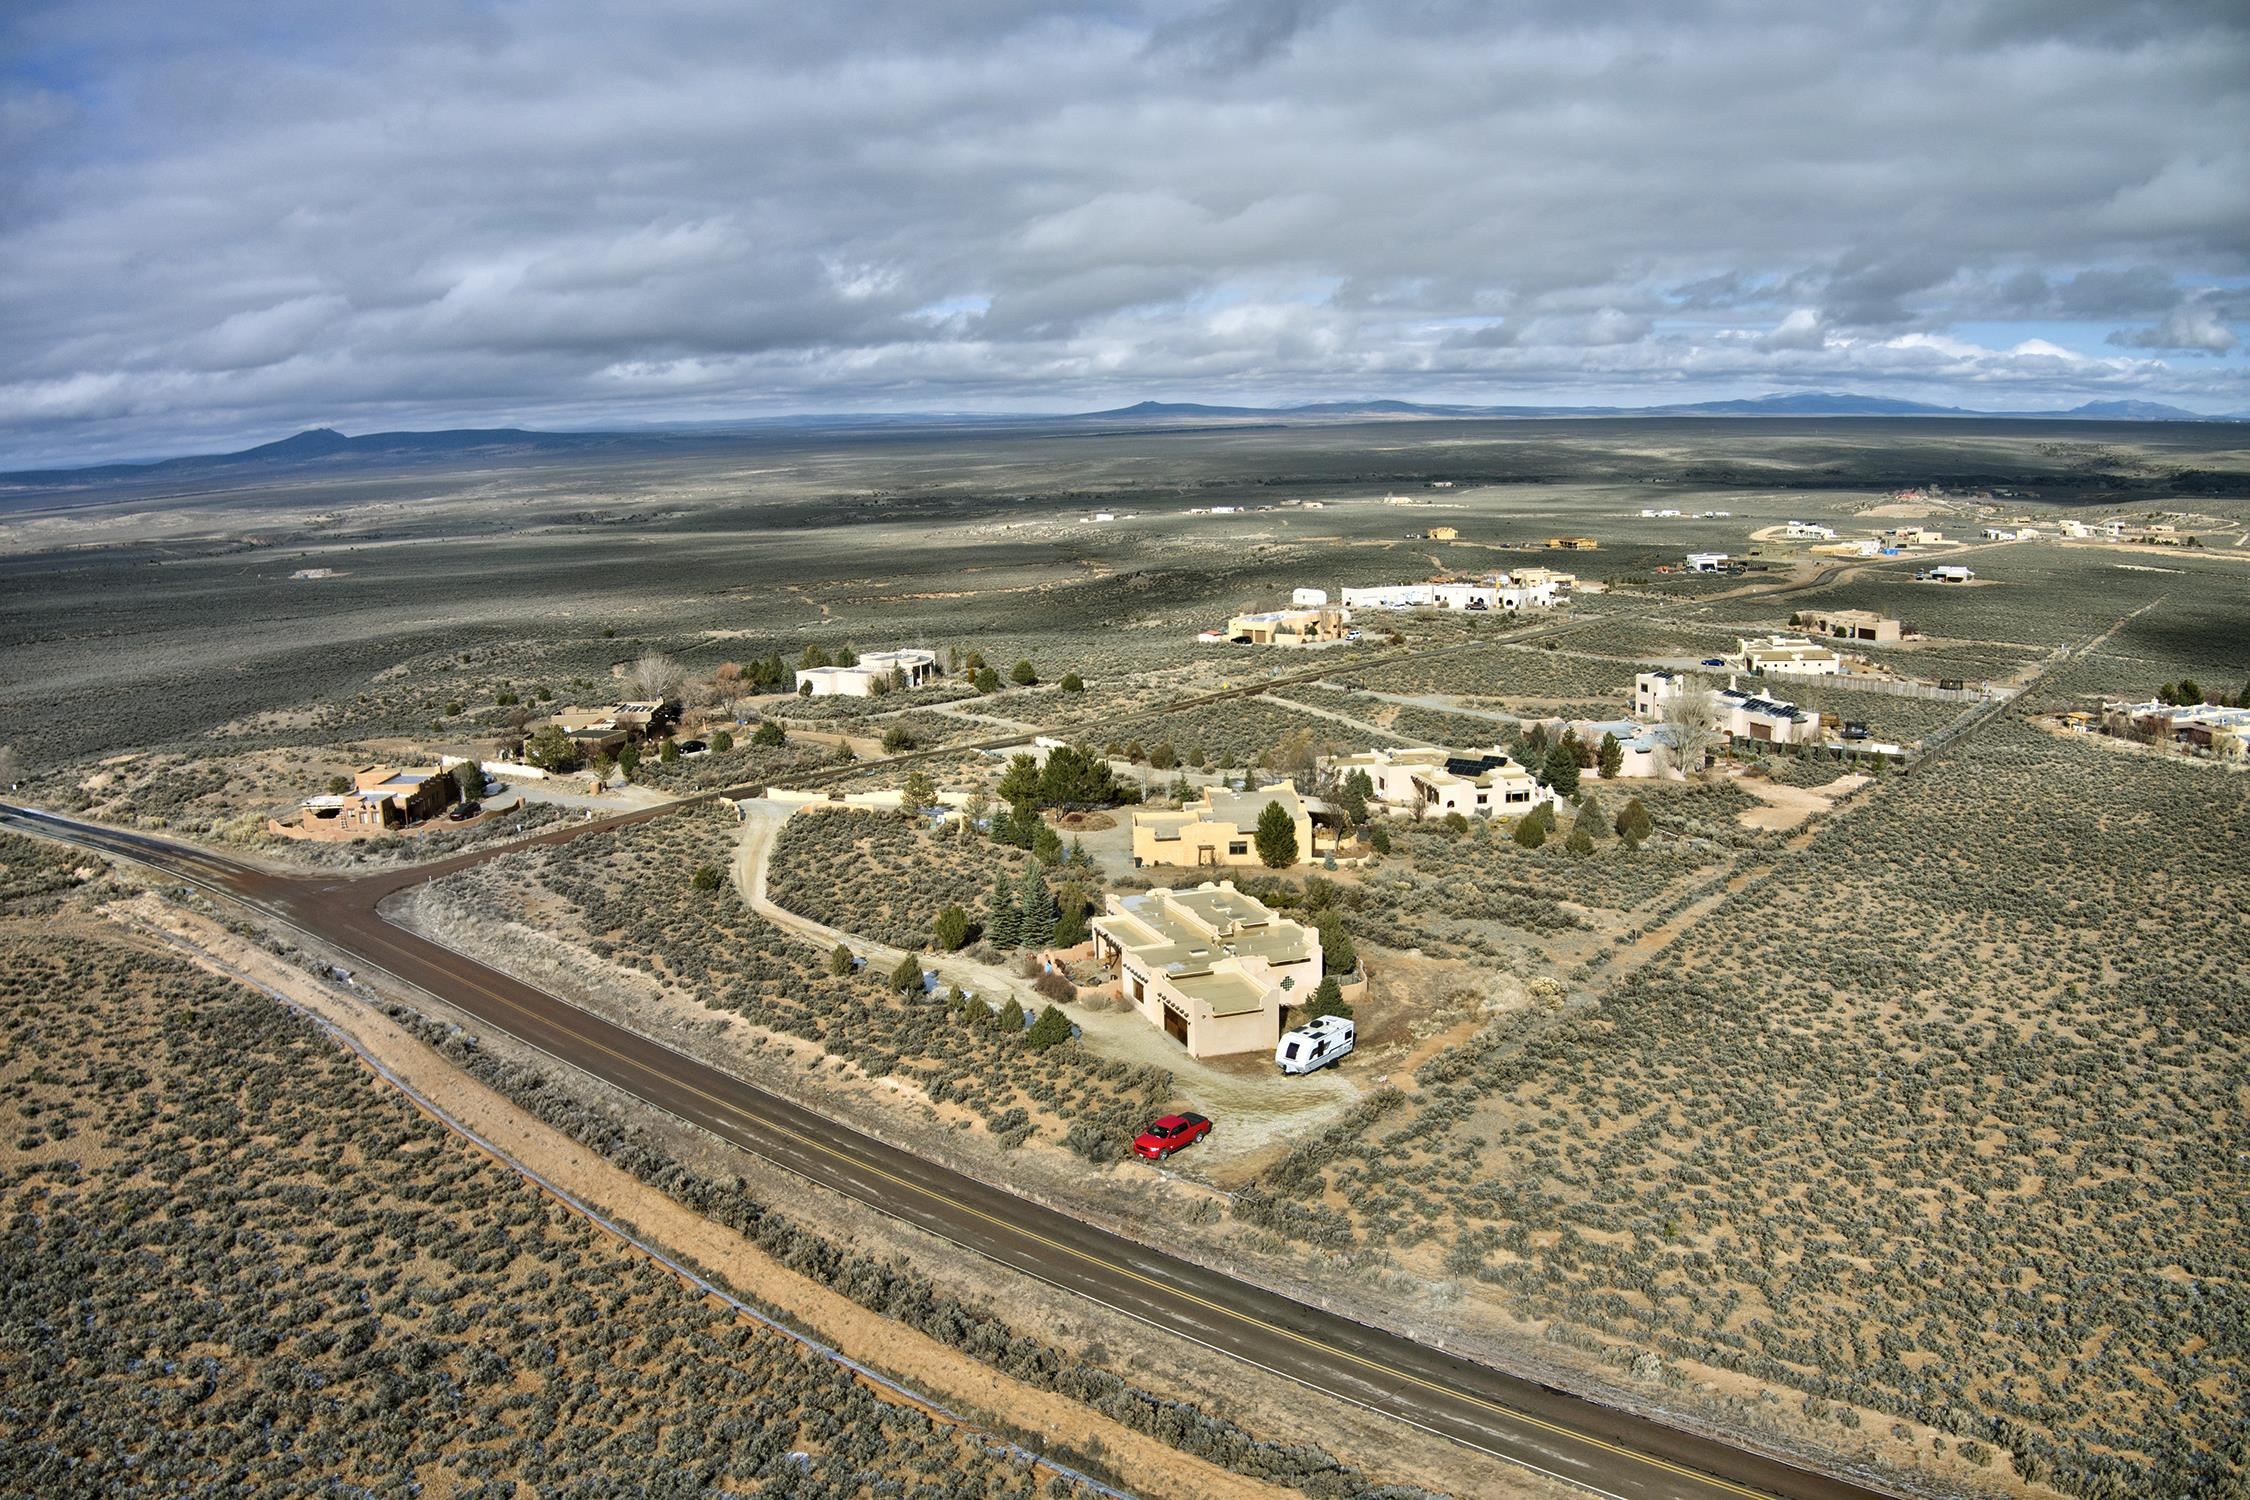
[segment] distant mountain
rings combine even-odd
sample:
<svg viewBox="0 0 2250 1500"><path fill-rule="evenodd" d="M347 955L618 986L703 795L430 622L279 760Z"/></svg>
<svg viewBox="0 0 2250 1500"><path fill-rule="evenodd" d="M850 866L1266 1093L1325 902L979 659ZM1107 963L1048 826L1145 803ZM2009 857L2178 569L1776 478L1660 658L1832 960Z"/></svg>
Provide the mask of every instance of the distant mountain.
<svg viewBox="0 0 2250 1500"><path fill-rule="evenodd" d="M1666 414L1826 416L1938 416L1985 415L1965 409L1897 399L1843 393L1771 394L1757 398L1680 404L1645 409Z"/></svg>
<svg viewBox="0 0 2250 1500"><path fill-rule="evenodd" d="M1456 418L1672 417L1687 416L1804 417L1916 417L2154 421L2225 421L2239 418L2212 417L2157 403L2128 400L2086 403L2070 410L1988 411L1852 393L1773 393L1761 397L1633 407L1605 406L1489 406L1415 403L1395 400L1335 401L1275 407L1220 406L1147 400L1128 407L1083 414L1077 421L1305 420L1397 417Z"/></svg>
<svg viewBox="0 0 2250 1500"><path fill-rule="evenodd" d="M1393 420L1693 417L1901 417L2039 420L2231 422L2250 420L2250 412L2213 417L2158 403L2134 400L2095 401L2066 410L1986 411L1850 393L1774 393L1755 398L1631 407L1432 404L1380 399L1260 407L1146 400L1130 406L1081 414L901 413L806 415L653 426L621 431L562 433L517 429L458 429L374 433L353 437L323 426L242 451L81 468L0 474L0 484L57 488L128 479L162 479L229 468L359 462L404 464L481 453L498 458L552 452L645 448L656 450L691 441L745 441L773 432L845 434L870 429L941 431L974 427L1048 430L1104 424L1285 423Z"/></svg>
<svg viewBox="0 0 2250 1500"><path fill-rule="evenodd" d="M173 474L239 466L316 464L328 460L411 460L452 456L482 451L497 455L608 446L647 439L620 433L548 433L516 429L456 429L420 432L389 432L350 437L330 428L316 428L246 450L86 468L0 474L0 482L22 485L62 486L130 478L163 478Z"/></svg>
<svg viewBox="0 0 2250 1500"><path fill-rule="evenodd" d="M2074 418L2138 421L2194 421L2241 420L2241 417L2211 417L2165 404L2135 400L2086 402L2059 415Z"/></svg>

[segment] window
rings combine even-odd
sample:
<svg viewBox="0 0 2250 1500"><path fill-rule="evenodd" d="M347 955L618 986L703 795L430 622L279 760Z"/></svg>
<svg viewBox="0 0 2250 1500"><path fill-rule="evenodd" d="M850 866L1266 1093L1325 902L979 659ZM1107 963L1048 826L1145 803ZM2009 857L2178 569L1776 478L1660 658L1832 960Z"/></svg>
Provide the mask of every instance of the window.
<svg viewBox="0 0 2250 1500"><path fill-rule="evenodd" d="M1244 841L1229 841L1228 851L1231 856L1243 856L1248 854L1248 843Z"/></svg>

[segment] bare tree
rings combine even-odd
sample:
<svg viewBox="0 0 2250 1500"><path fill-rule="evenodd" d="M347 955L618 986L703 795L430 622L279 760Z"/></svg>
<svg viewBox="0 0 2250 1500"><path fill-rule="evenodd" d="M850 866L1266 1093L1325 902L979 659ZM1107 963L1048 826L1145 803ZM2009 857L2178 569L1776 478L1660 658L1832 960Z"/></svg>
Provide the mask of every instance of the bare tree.
<svg viewBox="0 0 2250 1500"><path fill-rule="evenodd" d="M714 675L713 690L716 699L730 720L739 717L739 705L743 696L744 671L740 664L730 661L721 664Z"/></svg>
<svg viewBox="0 0 2250 1500"><path fill-rule="evenodd" d="M1690 680L1683 683L1680 691L1664 703L1662 722L1669 732L1670 752L1675 764L1685 773L1692 774L1701 770L1709 753L1719 738L1718 717L1715 695L1706 684Z"/></svg>
<svg viewBox="0 0 2250 1500"><path fill-rule="evenodd" d="M666 654L651 650L639 657L627 671L626 680L637 700L661 700L669 698L681 680L682 672L677 662Z"/></svg>

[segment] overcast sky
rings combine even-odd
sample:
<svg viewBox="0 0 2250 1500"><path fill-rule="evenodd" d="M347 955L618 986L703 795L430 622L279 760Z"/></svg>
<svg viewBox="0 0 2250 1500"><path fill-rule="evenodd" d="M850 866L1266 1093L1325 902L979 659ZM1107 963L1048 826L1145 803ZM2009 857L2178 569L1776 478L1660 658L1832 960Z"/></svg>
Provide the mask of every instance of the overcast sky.
<svg viewBox="0 0 2250 1500"><path fill-rule="evenodd" d="M1153 399L1259 402L1374 396L1500 403L1661 401L1833 388L2011 409L2132 396L2218 413L2250 408L2250 5L2034 1L1489 5L1481 0L824 4L697 0L360 0L341 6L234 0L11 0L0 8L0 460L45 461L233 446L305 427L551 426L866 409L1076 410Z"/></svg>

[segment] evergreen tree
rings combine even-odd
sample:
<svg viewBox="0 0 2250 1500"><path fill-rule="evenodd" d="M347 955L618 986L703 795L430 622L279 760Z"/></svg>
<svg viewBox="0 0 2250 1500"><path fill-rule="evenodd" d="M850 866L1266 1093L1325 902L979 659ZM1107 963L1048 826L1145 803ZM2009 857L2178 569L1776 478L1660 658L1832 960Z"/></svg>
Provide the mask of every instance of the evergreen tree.
<svg viewBox="0 0 2250 1500"><path fill-rule="evenodd" d="M944 906L933 920L932 937L936 946L945 951L956 951L966 943L970 929L970 921L966 912L958 903Z"/></svg>
<svg viewBox="0 0 2250 1500"><path fill-rule="evenodd" d="M679 758L679 751L676 743L673 739L668 737L660 743L659 758L661 764L670 765L676 764Z"/></svg>
<svg viewBox="0 0 2250 1500"><path fill-rule="evenodd" d="M1609 827L1596 797L1590 793L1581 805L1573 823L1573 832L1584 831L1589 840L1597 839L1608 832Z"/></svg>
<svg viewBox="0 0 2250 1500"><path fill-rule="evenodd" d="M827 968L830 975L840 977L851 974L855 966L854 955L847 945L839 943L832 949L827 962Z"/></svg>
<svg viewBox="0 0 2250 1500"><path fill-rule="evenodd" d="M1079 674L1072 672L1066 674L1060 685L1062 691L1066 693L1084 693L1085 685Z"/></svg>
<svg viewBox="0 0 2250 1500"><path fill-rule="evenodd" d="M1575 824L1566 842L1566 849L1574 856L1587 856L1594 853L1595 847L1592 839L1583 824Z"/></svg>
<svg viewBox="0 0 2250 1500"><path fill-rule="evenodd" d="M1355 769L1343 779L1337 799L1338 805L1353 826L1365 825L1369 816L1369 799L1373 790L1372 779L1365 770Z"/></svg>
<svg viewBox="0 0 2250 1500"><path fill-rule="evenodd" d="M1616 831L1625 841L1629 847L1637 847L1653 830L1653 823L1642 801L1636 796L1630 800L1618 815L1614 825Z"/></svg>
<svg viewBox="0 0 2250 1500"><path fill-rule="evenodd" d="M1058 914L1053 943L1058 948L1071 948L1086 940L1089 930L1088 917L1093 903L1084 886L1074 881L1063 884L1056 892Z"/></svg>
<svg viewBox="0 0 2250 1500"><path fill-rule="evenodd" d="M1020 918L1014 894L1004 878L996 878L984 931L986 939L995 947L1005 949L1016 947L1019 941Z"/></svg>
<svg viewBox="0 0 2250 1500"><path fill-rule="evenodd" d="M1284 868L1295 864L1299 856L1298 840L1293 820L1279 801L1269 801L1260 814L1254 836L1255 846L1261 861L1269 868Z"/></svg>
<svg viewBox="0 0 2250 1500"><path fill-rule="evenodd" d="M1050 1004L1044 1008L1025 1035L1025 1045L1032 1050L1043 1050L1072 1039L1071 1023L1066 1015L1055 1006Z"/></svg>
<svg viewBox="0 0 2250 1500"><path fill-rule="evenodd" d="M479 801L487 794L486 780L479 764L473 760L466 760L451 769L460 797L465 801Z"/></svg>
<svg viewBox="0 0 2250 1500"><path fill-rule="evenodd" d="M1031 848L1034 858L1041 864L1051 867L1063 861L1064 849L1060 836L1051 825L1041 820L1033 837Z"/></svg>
<svg viewBox="0 0 2250 1500"><path fill-rule="evenodd" d="M1513 833L1514 842L1527 849L1536 849L1542 847L1546 840L1546 830L1544 820L1535 812L1519 820Z"/></svg>
<svg viewBox="0 0 2250 1500"><path fill-rule="evenodd" d="M736 746L733 736L729 731L722 729L714 734L711 741L711 748L713 752L722 754L732 752Z"/></svg>
<svg viewBox="0 0 2250 1500"><path fill-rule="evenodd" d="M1039 680L1031 663L1026 659L1021 659L1012 668L1009 675L1011 682L1019 686L1034 686Z"/></svg>
<svg viewBox="0 0 2250 1500"><path fill-rule="evenodd" d="M1021 1034L1024 1028L1024 1011L1019 1001L1011 997L1000 1010L997 1022L998 1028L1004 1033L1012 1036Z"/></svg>
<svg viewBox="0 0 2250 1500"><path fill-rule="evenodd" d="M777 747L786 743L786 734L779 722L771 720L764 720L759 723L751 737L752 746L763 748Z"/></svg>
<svg viewBox="0 0 2250 1500"><path fill-rule="evenodd" d="M1353 1008L1342 999L1339 982L1331 975L1322 979L1303 1010L1301 1019L1308 1021L1327 1016L1338 1016L1349 1019L1353 1016Z"/></svg>
<svg viewBox="0 0 2250 1500"><path fill-rule="evenodd" d="M1358 964L1356 944L1345 927L1341 913L1332 910L1321 912L1315 920L1314 925L1321 938L1324 969L1332 973L1349 974L1356 971Z"/></svg>
<svg viewBox="0 0 2250 1500"><path fill-rule="evenodd" d="M925 769L916 766L905 779L902 791L902 811L910 816L917 816L937 802L937 791L933 779Z"/></svg>
<svg viewBox="0 0 2250 1500"><path fill-rule="evenodd" d="M1015 893L1018 922L1016 945L1025 948L1045 947L1053 941L1059 913L1058 904L1036 864L1027 865Z"/></svg>
<svg viewBox="0 0 2250 1500"><path fill-rule="evenodd" d="M971 679L972 685L978 693L987 695L997 692L1000 686L1000 681L996 672L989 667L982 667L975 671Z"/></svg>
<svg viewBox="0 0 2250 1500"><path fill-rule="evenodd" d="M1547 786L1566 797L1577 793L1579 778L1579 768L1575 755L1567 743L1558 740L1547 752L1543 761L1541 779Z"/></svg>
<svg viewBox="0 0 2250 1500"><path fill-rule="evenodd" d="M1387 855L1392 852L1392 841L1388 827L1380 823L1371 826L1369 837L1370 846L1376 854Z"/></svg>
<svg viewBox="0 0 2250 1500"><path fill-rule="evenodd" d="M891 986L902 993L920 990L922 983L922 970L919 958L911 952L902 956L890 975Z"/></svg>
<svg viewBox="0 0 2250 1500"><path fill-rule="evenodd" d="M1613 780L1620 774L1623 761L1623 747L1613 733L1605 732L1598 751L1598 764L1601 777L1605 780Z"/></svg>
<svg viewBox="0 0 2250 1500"><path fill-rule="evenodd" d="M1037 803L1042 787L1042 769L1030 754L1020 753L1011 757L998 786L998 796L1011 804Z"/></svg>

